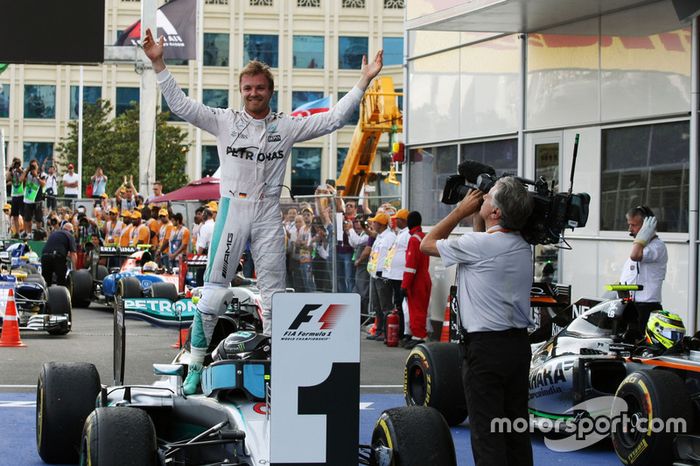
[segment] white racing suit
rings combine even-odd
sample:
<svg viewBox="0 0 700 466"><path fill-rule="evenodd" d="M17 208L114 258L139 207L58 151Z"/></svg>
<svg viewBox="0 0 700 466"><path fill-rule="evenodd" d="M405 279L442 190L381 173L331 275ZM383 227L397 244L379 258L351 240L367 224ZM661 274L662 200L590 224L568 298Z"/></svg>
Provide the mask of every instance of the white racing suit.
<svg viewBox="0 0 700 466"><path fill-rule="evenodd" d="M202 361L210 340L218 317L224 311L231 296L227 289L234 276L247 241L251 239L251 253L255 263L263 310L263 333L271 335L271 299L273 293L285 291L286 262L281 210L279 201L287 163L293 144L330 133L343 126L358 106L364 92L355 87L327 112L301 117L292 117L283 113L270 112L264 119L254 119L244 111L208 107L187 97L178 86L167 69L157 74L158 83L171 111L186 121L216 136L221 172L220 190L221 198L210 248L202 295L192 330L192 359Z"/></svg>

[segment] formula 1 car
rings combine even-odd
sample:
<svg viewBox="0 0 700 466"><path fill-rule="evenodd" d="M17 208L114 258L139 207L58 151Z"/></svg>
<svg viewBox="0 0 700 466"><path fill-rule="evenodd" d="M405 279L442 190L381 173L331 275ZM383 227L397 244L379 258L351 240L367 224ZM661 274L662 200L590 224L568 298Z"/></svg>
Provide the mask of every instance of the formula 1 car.
<svg viewBox="0 0 700 466"><path fill-rule="evenodd" d="M187 350L183 350L172 364L154 364L154 373L161 378L151 385L123 385L123 367L125 330L123 308L118 298L115 320L115 386L103 386L94 365L87 363L47 363L43 365L37 385L36 424L38 453L45 462L90 464L94 466L114 466L126 464L151 465L229 465L248 466L274 463L271 438L275 415L270 413L274 399L271 388L270 338L254 332L240 331L225 335L215 330L213 341L215 359L203 370L201 394L186 396L182 394L182 380L186 373ZM384 411L375 427L371 446L357 447L356 456L340 462L322 463L340 466L360 463L380 466L456 465L454 447L448 426L436 410L422 407L402 407ZM283 389L278 384L275 389L279 396ZM357 433L359 425L349 427ZM337 393L333 402L340 403ZM302 365L294 370L305 371ZM231 324L224 321L222 328Z"/></svg>
<svg viewBox="0 0 700 466"><path fill-rule="evenodd" d="M27 243L20 242L8 245L5 250L0 252L0 298L3 302L0 308L0 327L4 318L6 297L9 289L13 289L20 330L46 331L51 335L64 335L70 332L72 327L72 310L69 293L65 287L57 286L47 287L44 279L40 273L41 265L36 253L31 250Z"/></svg>
<svg viewBox="0 0 700 466"><path fill-rule="evenodd" d="M611 411L613 396L625 401L628 422L611 431L614 449L623 463L644 466L671 464L676 459L684 460L673 464L700 464L700 433L693 425L700 414L700 352L687 349L689 344L660 353L646 345L626 342L632 329L630 324L636 317L633 300L624 297L600 302L578 316L559 333L540 345L533 345L530 373L529 400L530 422L545 433L560 436L569 431L556 431L557 426L566 429L593 414L586 411L597 403L593 400L607 400L607 414L611 416L621 413ZM461 377L462 349L459 343L429 343L417 345L408 356L404 374L404 392L407 405L430 406L438 409L451 426L464 422L468 414ZM640 430L630 423L643 419L652 422L652 416L659 421L680 420L687 429L679 434L667 431ZM693 345L700 350L700 339L694 338ZM676 452L671 454L675 442Z"/></svg>
<svg viewBox="0 0 700 466"><path fill-rule="evenodd" d="M150 253L137 247L124 247L104 246L92 251L88 261L90 265L88 269L73 270L69 274L69 285L73 305L77 307L87 307L92 303L108 305L113 304L117 292L124 292L126 297L136 298L146 296L168 299L172 301L178 300L179 276L175 274L156 269L144 270L144 265L149 261ZM99 263L101 258L111 258L124 259L120 267L109 271L106 266ZM120 285L121 280L127 278L134 278L124 285Z"/></svg>

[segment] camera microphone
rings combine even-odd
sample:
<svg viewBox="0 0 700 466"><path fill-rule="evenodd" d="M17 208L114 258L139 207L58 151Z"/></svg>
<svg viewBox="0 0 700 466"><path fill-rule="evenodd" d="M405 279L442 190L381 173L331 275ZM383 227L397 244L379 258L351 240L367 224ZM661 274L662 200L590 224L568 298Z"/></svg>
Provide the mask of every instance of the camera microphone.
<svg viewBox="0 0 700 466"><path fill-rule="evenodd" d="M488 165L472 160L466 160L458 165L458 174L466 179L466 181L472 184L477 184L478 177L482 174L488 174L492 176L496 175L494 168Z"/></svg>

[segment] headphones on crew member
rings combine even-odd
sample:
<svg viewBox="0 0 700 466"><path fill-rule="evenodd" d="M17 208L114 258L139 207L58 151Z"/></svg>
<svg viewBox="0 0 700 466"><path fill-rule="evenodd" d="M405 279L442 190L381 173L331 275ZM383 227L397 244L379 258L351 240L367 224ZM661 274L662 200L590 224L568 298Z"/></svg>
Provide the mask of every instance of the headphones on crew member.
<svg viewBox="0 0 700 466"><path fill-rule="evenodd" d="M635 207L634 208L635 214L643 217L643 218L655 216L653 212L648 206L644 205L639 205Z"/></svg>

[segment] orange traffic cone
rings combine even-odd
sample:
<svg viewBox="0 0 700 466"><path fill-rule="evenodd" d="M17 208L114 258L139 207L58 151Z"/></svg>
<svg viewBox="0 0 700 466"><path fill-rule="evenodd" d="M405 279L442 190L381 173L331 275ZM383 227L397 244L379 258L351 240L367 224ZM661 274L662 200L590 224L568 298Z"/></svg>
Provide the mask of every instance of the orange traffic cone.
<svg viewBox="0 0 700 466"><path fill-rule="evenodd" d="M27 347L20 338L16 306L14 296L14 290L10 289L8 292L8 296L3 323L2 332L0 336L0 347Z"/></svg>
<svg viewBox="0 0 700 466"><path fill-rule="evenodd" d="M442 329L440 338L440 342L450 342L450 319L451 315L450 310L450 298L448 295L448 299L445 311Z"/></svg>
<svg viewBox="0 0 700 466"><path fill-rule="evenodd" d="M179 349L183 348L187 339L189 335L189 327L184 327L186 328L181 328L179 331L178 337L178 341L170 346L170 347L175 349Z"/></svg>

